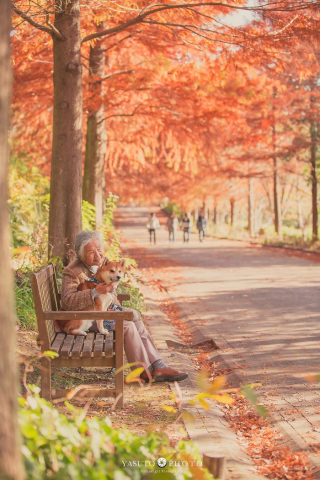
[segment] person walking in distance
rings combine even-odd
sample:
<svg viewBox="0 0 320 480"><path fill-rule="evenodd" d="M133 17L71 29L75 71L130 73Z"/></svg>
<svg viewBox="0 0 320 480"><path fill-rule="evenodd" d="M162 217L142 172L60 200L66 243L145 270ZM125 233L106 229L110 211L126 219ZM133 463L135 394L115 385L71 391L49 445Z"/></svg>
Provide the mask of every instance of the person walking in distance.
<svg viewBox="0 0 320 480"><path fill-rule="evenodd" d="M173 212L168 218L167 221L167 227L169 234L169 241L175 242L175 234L178 228L179 223L177 218Z"/></svg>
<svg viewBox="0 0 320 480"><path fill-rule="evenodd" d="M148 231L149 229L150 240L150 244L152 244L152 237L153 239L153 243L156 244L156 230L160 228L160 224L158 218L157 218L155 213L151 213L147 226Z"/></svg>
<svg viewBox="0 0 320 480"><path fill-rule="evenodd" d="M192 227L191 221L186 212L184 215L182 219L183 240L184 244L186 242L189 242L190 236L191 227Z"/></svg>
<svg viewBox="0 0 320 480"><path fill-rule="evenodd" d="M205 239L206 233L207 221L203 213L200 213L197 222L197 227L199 234L199 241L201 242Z"/></svg>

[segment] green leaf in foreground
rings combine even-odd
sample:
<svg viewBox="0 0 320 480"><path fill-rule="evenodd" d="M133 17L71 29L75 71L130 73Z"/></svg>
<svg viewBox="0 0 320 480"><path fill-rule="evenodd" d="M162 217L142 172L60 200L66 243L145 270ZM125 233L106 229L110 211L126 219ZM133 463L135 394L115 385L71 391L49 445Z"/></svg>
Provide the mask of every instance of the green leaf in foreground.
<svg viewBox="0 0 320 480"><path fill-rule="evenodd" d="M161 456L172 462L172 466L166 466L166 475L162 475L161 479L169 478L173 480L209 480L213 478L206 470L196 466L201 459L192 442L179 442L175 447L171 447L168 437L160 432L150 432L141 436L132 433L124 427L115 429L109 417L104 418L94 417L88 418L84 416L82 410L76 409L66 401L65 405L68 411L68 417L58 412L49 402L40 398L33 386L29 386L31 394L25 399L20 398L19 419L20 428L22 435L22 451L26 472L26 480L130 480L155 480L158 470L157 461ZM178 468L173 465L181 463L187 459L190 463ZM149 462L147 468L141 466L145 461ZM140 462L140 466L132 466L132 462Z"/></svg>
<svg viewBox="0 0 320 480"><path fill-rule="evenodd" d="M259 404L259 402L258 398L253 389L251 385L246 385L241 388L241 392L244 396L248 400L251 402L255 409L257 414L263 417L267 417L268 413L267 409L263 406Z"/></svg>

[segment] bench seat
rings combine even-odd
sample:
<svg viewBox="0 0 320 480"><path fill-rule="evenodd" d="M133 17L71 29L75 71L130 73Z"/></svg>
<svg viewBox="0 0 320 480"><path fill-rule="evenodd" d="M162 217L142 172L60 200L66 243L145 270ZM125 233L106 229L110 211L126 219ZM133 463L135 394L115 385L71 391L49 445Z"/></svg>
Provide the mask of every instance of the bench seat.
<svg viewBox="0 0 320 480"><path fill-rule="evenodd" d="M114 353L113 343L114 341L113 331L110 335L103 335L99 333L91 333L89 332L86 337L82 336L68 335L64 333L57 333L50 347L50 350L58 354L62 358L91 358L89 357L98 358L112 358Z"/></svg>

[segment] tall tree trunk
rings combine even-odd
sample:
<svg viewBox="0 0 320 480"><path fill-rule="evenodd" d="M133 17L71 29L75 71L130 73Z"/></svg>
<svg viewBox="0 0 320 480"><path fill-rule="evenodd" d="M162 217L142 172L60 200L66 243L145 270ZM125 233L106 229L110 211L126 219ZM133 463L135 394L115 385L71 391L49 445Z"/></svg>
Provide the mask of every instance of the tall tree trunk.
<svg viewBox="0 0 320 480"><path fill-rule="evenodd" d="M217 204L215 201L213 216L213 222L216 226L219 225L219 213Z"/></svg>
<svg viewBox="0 0 320 480"><path fill-rule="evenodd" d="M53 76L54 86L53 134L50 193L49 240L49 256L60 256L67 263L66 253L69 246L73 247L76 234L81 230L82 177L82 78L80 49L81 45L80 28L80 11L79 0L75 0L71 3L67 0L56 0L55 28L62 34L63 39L53 36L54 72Z"/></svg>
<svg viewBox="0 0 320 480"><path fill-rule="evenodd" d="M274 217L274 222L275 232L277 233L279 240L282 240L282 225L281 206L281 202L279 190L278 167L278 162L276 154L276 129L275 108L275 104L273 101L272 112L273 118L272 133L273 155L273 183ZM273 90L273 95L274 99L277 98L277 90L275 86Z"/></svg>
<svg viewBox="0 0 320 480"><path fill-rule="evenodd" d="M21 480L25 478L21 455L17 417L17 405L18 387L15 336L15 325L12 268L10 262L10 253L9 248L10 240L7 204L7 173L9 152L8 141L9 116L11 92L11 75L10 52L11 1L3 0L0 4L0 203L2 207L0 211L0 303L1 307L0 330L0 350L1 354L0 371L0 478L4 480Z"/></svg>
<svg viewBox="0 0 320 480"><path fill-rule="evenodd" d="M303 246L305 243L305 223L304 219L302 206L300 193L299 188L299 176L297 177L296 190L296 195L298 214L298 219L299 227L301 230L301 242Z"/></svg>
<svg viewBox="0 0 320 480"><path fill-rule="evenodd" d="M203 197L202 206L202 212L205 216L206 214L206 197Z"/></svg>
<svg viewBox="0 0 320 480"><path fill-rule="evenodd" d="M275 230L278 235L279 240L282 240L282 224L281 207L281 203L279 191L279 188L278 169L277 159L278 158L274 157L273 162L273 185L274 207L274 220Z"/></svg>
<svg viewBox="0 0 320 480"><path fill-rule="evenodd" d="M254 197L253 182L253 178L250 178L249 181L248 203L248 230L251 238L252 237L253 237L255 233L254 228Z"/></svg>
<svg viewBox="0 0 320 480"><path fill-rule="evenodd" d="M236 200L232 199L230 201L230 223L232 227L234 224L234 215L235 205L235 201Z"/></svg>
<svg viewBox="0 0 320 480"><path fill-rule="evenodd" d="M105 173L104 169L107 144L107 135L105 118L103 104L96 111L91 113L88 117L87 124L86 149L83 185L83 199L95 206L96 212L96 223L97 227L101 226L105 209L106 198ZM97 43L94 47L90 47L90 57L89 64L91 75L102 77L104 76L105 55L101 44ZM104 91L103 84L101 80L94 83L94 95L103 96ZM104 25L100 24L99 29L104 29Z"/></svg>
<svg viewBox="0 0 320 480"><path fill-rule="evenodd" d="M317 138L316 128L316 124L314 118L315 100L313 95L311 95L310 100L311 113L310 128L311 145L310 150L311 179L312 183L312 241L314 242L318 240L318 216L317 193L317 183L316 160ZM313 90L313 84L312 87Z"/></svg>

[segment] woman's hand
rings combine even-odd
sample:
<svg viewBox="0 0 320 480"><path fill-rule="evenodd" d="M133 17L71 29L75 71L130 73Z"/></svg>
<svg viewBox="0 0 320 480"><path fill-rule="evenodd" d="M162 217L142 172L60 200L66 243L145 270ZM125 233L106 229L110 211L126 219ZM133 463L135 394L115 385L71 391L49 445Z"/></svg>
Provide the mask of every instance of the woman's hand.
<svg viewBox="0 0 320 480"><path fill-rule="evenodd" d="M113 291L114 290L114 286L112 283L108 284L101 282L95 288L99 295L109 293Z"/></svg>

